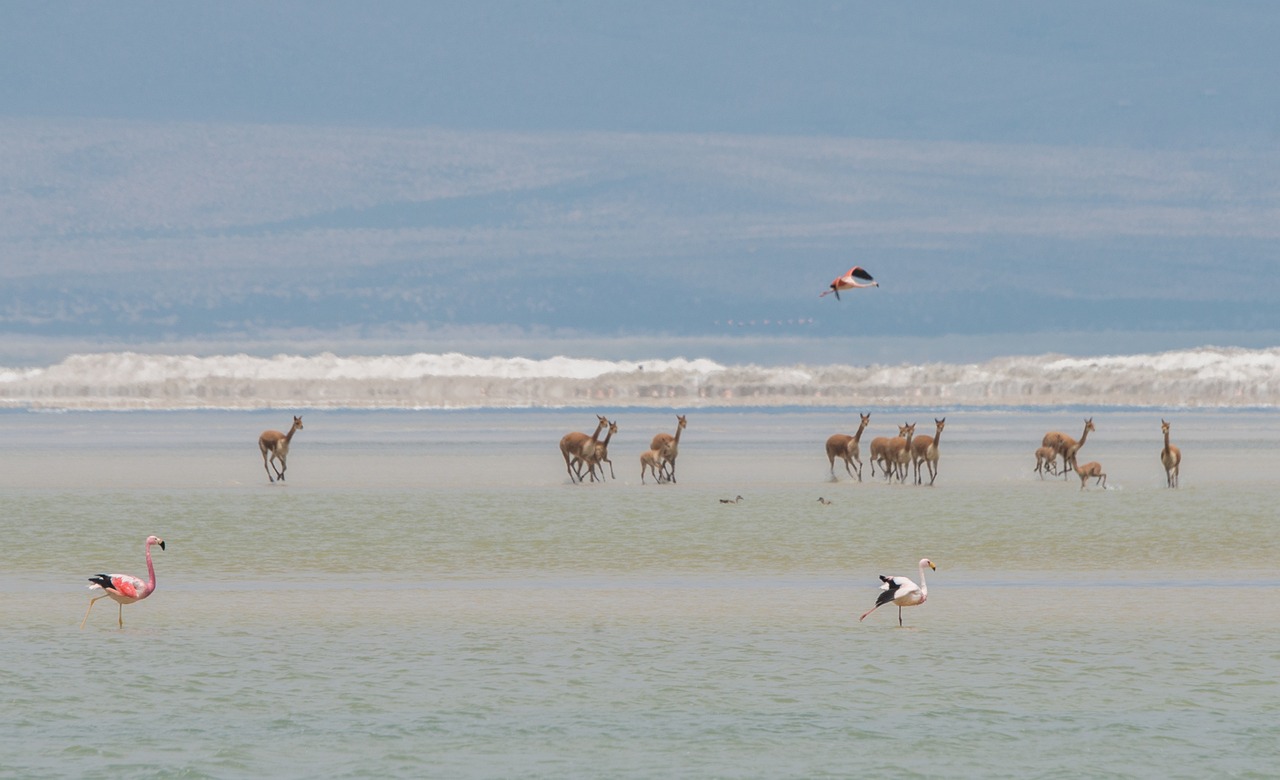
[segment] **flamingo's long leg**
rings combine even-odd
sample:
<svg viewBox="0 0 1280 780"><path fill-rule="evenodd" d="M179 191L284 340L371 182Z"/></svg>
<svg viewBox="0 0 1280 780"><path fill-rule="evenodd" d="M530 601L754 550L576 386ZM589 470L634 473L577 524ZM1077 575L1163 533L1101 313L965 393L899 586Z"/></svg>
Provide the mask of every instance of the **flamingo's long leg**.
<svg viewBox="0 0 1280 780"><path fill-rule="evenodd" d="M100 596L92 599L90 601L84 617L81 622L80 627L82 630L84 626L90 611L95 602L106 596Z"/></svg>
<svg viewBox="0 0 1280 780"><path fill-rule="evenodd" d="M123 604L118 604L118 620L119 628L123 629L123 625L122 612Z"/></svg>

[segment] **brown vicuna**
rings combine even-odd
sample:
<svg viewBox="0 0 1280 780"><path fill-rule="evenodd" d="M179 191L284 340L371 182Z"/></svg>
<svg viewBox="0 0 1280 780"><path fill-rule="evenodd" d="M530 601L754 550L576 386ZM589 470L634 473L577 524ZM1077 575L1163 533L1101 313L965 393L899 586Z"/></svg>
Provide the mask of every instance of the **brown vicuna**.
<svg viewBox="0 0 1280 780"><path fill-rule="evenodd" d="M683 415L678 415L676 431L674 435L663 433L656 434L651 441L651 449L659 451L662 455L660 470L665 478L672 483L676 482L674 467L677 456L680 437L687 424L687 418Z"/></svg>
<svg viewBox="0 0 1280 780"><path fill-rule="evenodd" d="M274 430L267 430L260 435L258 443L264 462L264 468L267 472L270 481L274 482L277 477L281 481L285 481L286 461L291 440L296 431L303 429L302 416L294 416L292 426L287 434ZM275 469L275 478L272 477L272 469L276 467L270 461L279 461L279 467Z"/></svg>
<svg viewBox="0 0 1280 780"><path fill-rule="evenodd" d="M831 470L831 477L835 481L834 462L837 457L842 459L850 476L855 476L851 466L855 462L858 481L862 482L862 466L860 456L860 439L870 420L870 414L860 414L861 421L856 433L852 436L845 434L835 434L829 437L826 443L826 451Z"/></svg>
<svg viewBox="0 0 1280 780"><path fill-rule="evenodd" d="M649 471L655 479L655 483L661 484L663 480L661 476L660 469L662 459L662 455L660 451L655 449L650 449L640 454L641 472L642 484L645 484L644 478L646 471Z"/></svg>
<svg viewBox="0 0 1280 780"><path fill-rule="evenodd" d="M1042 481L1044 478L1044 473L1047 472L1056 476L1057 472L1056 460L1058 453L1056 448L1052 446L1042 446L1035 451L1036 459L1036 463L1035 472L1040 474Z"/></svg>
<svg viewBox="0 0 1280 780"><path fill-rule="evenodd" d="M1064 459L1064 468L1069 468L1074 469L1077 463L1077 456L1079 451L1085 444L1089 433L1095 430L1092 418L1087 418L1085 422L1081 438L1077 441L1068 437L1064 437L1060 446L1060 450Z"/></svg>
<svg viewBox="0 0 1280 780"><path fill-rule="evenodd" d="M1102 470L1101 464L1097 462L1089 462L1082 466L1074 466L1074 470L1079 476L1081 480L1081 490L1084 490L1088 479L1093 478L1096 480L1095 484L1100 483L1103 488L1106 489L1106 475Z"/></svg>
<svg viewBox="0 0 1280 780"><path fill-rule="evenodd" d="M586 434L579 432L571 432L562 437L560 441L560 449L566 465L566 469L572 481L581 481L581 473L575 473L571 462L576 458L581 460L585 451L595 448L600 432L608 425L608 420L603 416L597 415L598 425L594 433L589 438Z"/></svg>
<svg viewBox="0 0 1280 780"><path fill-rule="evenodd" d="M1083 445L1089 432L1094 429L1091 417L1085 421L1084 430L1079 442L1064 433L1054 431L1045 434L1042 440L1042 446L1053 447L1063 459L1062 472L1066 480L1068 472L1075 466L1075 454Z"/></svg>
<svg viewBox="0 0 1280 780"><path fill-rule="evenodd" d="M904 426L902 437L890 440L886 454L886 461L892 469L886 468L886 474L891 482L893 477L897 476L900 482L904 482L908 474L911 460L912 444L916 425L912 423Z"/></svg>
<svg viewBox="0 0 1280 780"><path fill-rule="evenodd" d="M600 481L603 481L603 464L607 462L610 466L611 478L617 479L613 472L612 462L608 457L608 446L612 436L619 430L616 421L611 421L604 439L597 443L593 449L582 459L575 459L575 465L585 462L592 480L595 481L595 470L599 465L600 473Z"/></svg>
<svg viewBox="0 0 1280 780"><path fill-rule="evenodd" d="M1164 439L1164 446L1160 454L1160 458L1166 472L1167 487L1174 488L1178 487L1178 483L1181 455L1180 449L1170 443L1170 423L1161 419L1161 428Z"/></svg>
<svg viewBox="0 0 1280 780"><path fill-rule="evenodd" d="M915 471L915 481L917 485L922 484L921 464L924 463L930 475L930 485L934 484L937 473L937 466L939 455L938 448L941 434L945 426L945 418L939 419L935 418L936 429L934 436L922 435L913 439L911 447L913 463Z"/></svg>
<svg viewBox="0 0 1280 780"><path fill-rule="evenodd" d="M880 463L883 470L887 473L889 469L889 462L887 458L887 454L890 443L896 439L892 437L876 437L871 441L869 457L871 469L871 476L875 477L875 467L877 463ZM898 438L904 437L906 426L899 426Z"/></svg>

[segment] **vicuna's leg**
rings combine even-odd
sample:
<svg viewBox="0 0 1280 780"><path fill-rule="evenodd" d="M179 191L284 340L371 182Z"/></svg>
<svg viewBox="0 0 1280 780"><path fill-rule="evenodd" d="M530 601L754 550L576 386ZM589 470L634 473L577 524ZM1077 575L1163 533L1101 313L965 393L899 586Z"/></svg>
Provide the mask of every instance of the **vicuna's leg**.
<svg viewBox="0 0 1280 780"><path fill-rule="evenodd" d="M268 445L262 444L260 448L264 462L264 469L268 475L269 481L273 482L275 481L273 476L271 467L269 464L269 455L270 451Z"/></svg>
<svg viewBox="0 0 1280 780"><path fill-rule="evenodd" d="M581 480L576 478L571 463L571 457L569 453L566 449L562 448L562 452L566 465L566 470L572 482L576 482Z"/></svg>

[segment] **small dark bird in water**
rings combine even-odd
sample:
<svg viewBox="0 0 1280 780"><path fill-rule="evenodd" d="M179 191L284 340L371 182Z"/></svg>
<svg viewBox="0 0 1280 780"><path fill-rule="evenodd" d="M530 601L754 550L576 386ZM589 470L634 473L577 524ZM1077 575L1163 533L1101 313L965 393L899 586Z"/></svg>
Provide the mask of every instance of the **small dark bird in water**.
<svg viewBox="0 0 1280 780"><path fill-rule="evenodd" d="M821 504L826 505L830 505L832 502L824 497L820 497L816 500Z"/></svg>
<svg viewBox="0 0 1280 780"><path fill-rule="evenodd" d="M737 495L735 499L719 499L720 503L725 504L735 504L744 499L741 495Z"/></svg>

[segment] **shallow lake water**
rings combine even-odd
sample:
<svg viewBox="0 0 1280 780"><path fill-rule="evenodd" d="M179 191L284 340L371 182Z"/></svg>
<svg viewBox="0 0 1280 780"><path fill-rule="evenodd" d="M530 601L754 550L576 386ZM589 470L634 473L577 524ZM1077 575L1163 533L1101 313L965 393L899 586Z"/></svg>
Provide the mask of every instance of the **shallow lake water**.
<svg viewBox="0 0 1280 780"><path fill-rule="evenodd" d="M610 448L617 480L571 484L556 444L567 430L590 430L595 416L578 411L304 412L284 485L268 483L255 442L261 429L282 427L289 415L269 412L0 413L8 441L0 455L0 579L6 590L0 664L5 700L0 749L7 772L19 777L374 777L1271 776L1280 754L1280 581L1273 413L1164 411L1184 456L1180 489L1164 488L1158 411L1099 412L1081 459L1105 464L1109 490L1035 476L1033 450L1050 427L1078 436L1084 412L949 411L938 478L933 487L831 477L822 444L831 432L853 432L858 416L841 410L689 411L675 484L640 485L638 456L654 432L673 430L674 413L600 409L620 424ZM101 571L145 575L141 541L152 532L168 542L153 554L159 588L148 600L123 608L103 599L78 629L89 599L86 578ZM879 574L917 575L918 558L935 561L926 605L857 617L876 601ZM862 445L910 419L932 434L927 410L876 410Z"/></svg>

